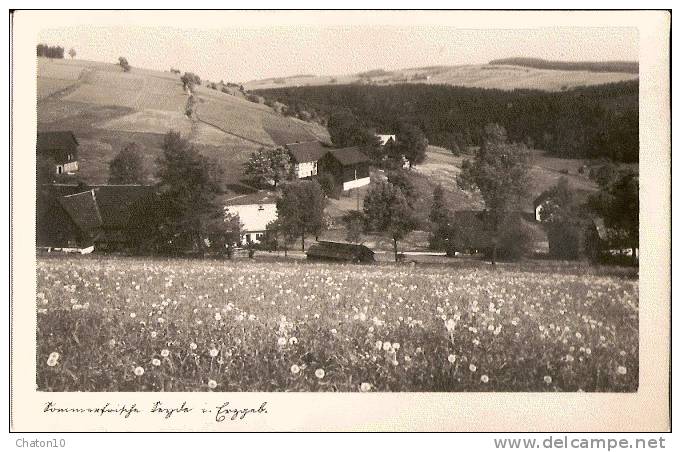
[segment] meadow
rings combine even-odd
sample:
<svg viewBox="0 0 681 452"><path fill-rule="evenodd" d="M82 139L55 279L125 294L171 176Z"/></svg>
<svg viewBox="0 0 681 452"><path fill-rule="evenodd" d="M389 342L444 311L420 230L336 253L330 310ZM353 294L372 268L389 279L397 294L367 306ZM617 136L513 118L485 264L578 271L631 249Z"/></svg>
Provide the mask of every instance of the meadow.
<svg viewBox="0 0 681 452"><path fill-rule="evenodd" d="M299 261L230 261L145 259L118 257L38 257L37 270L37 386L40 391L546 391L636 391L638 386L638 279L599 268L554 266L543 269L510 264L494 270L486 266L406 265L340 265Z"/></svg>

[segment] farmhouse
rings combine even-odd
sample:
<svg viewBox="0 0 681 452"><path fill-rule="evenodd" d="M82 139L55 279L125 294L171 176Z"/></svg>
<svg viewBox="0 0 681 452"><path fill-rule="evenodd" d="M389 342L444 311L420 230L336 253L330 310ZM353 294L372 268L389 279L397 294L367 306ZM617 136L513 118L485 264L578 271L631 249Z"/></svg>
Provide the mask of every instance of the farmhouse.
<svg viewBox="0 0 681 452"><path fill-rule="evenodd" d="M369 158L357 147L344 148L329 150L319 161L319 174L330 174L334 180L337 187L345 191L370 184L369 169Z"/></svg>
<svg viewBox="0 0 681 452"><path fill-rule="evenodd" d="M154 188L150 186L130 185L65 185L53 184L40 187L37 198L36 239L38 248L87 253L97 250L117 251L127 249L131 244L128 230L135 212L144 210L154 199Z"/></svg>
<svg viewBox="0 0 681 452"><path fill-rule="evenodd" d="M340 242L322 241L318 241L311 246L306 253L309 260L328 260L332 261L363 262L374 262L374 252L366 246L362 245Z"/></svg>
<svg viewBox="0 0 681 452"><path fill-rule="evenodd" d="M379 140L379 142L381 146L385 146L390 141L395 142L396 140L396 135L392 134L376 134L376 136Z"/></svg>
<svg viewBox="0 0 681 452"><path fill-rule="evenodd" d="M225 214L238 215L242 226L242 235L241 244L256 243L260 242L266 231L267 224L277 219L276 200L276 196L270 192L262 191L250 194L237 196L226 200L224 209Z"/></svg>
<svg viewBox="0 0 681 452"><path fill-rule="evenodd" d="M56 131L54 132L38 132L36 148L37 154L37 158L50 158L54 161L55 167L55 174L72 173L78 170L78 142L72 131Z"/></svg>
<svg viewBox="0 0 681 452"><path fill-rule="evenodd" d="M330 150L324 144L318 141L286 144L285 147L289 154L294 165L294 173L297 179L307 178L318 175L318 161Z"/></svg>

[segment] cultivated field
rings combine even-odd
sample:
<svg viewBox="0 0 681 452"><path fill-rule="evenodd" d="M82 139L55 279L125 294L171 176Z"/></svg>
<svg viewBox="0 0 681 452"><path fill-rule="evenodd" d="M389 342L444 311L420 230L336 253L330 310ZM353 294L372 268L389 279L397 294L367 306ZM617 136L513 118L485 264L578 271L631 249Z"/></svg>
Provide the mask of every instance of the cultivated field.
<svg viewBox="0 0 681 452"><path fill-rule="evenodd" d="M636 391L638 386L638 280L601 271L557 266L550 271L507 265L495 271L481 267L310 264L296 261L279 262L171 260L120 258L65 257L37 259L37 386L42 391L535 391Z"/></svg>
<svg viewBox="0 0 681 452"><path fill-rule="evenodd" d="M638 79L638 74L540 69L508 65L463 65L461 66L439 66L423 68L414 68L391 71L387 71L383 74L367 78L362 78L356 74L332 76L316 76L310 75L256 80L245 83L244 87L250 90L280 88L291 86L306 86L359 83L370 83L380 85L386 85L400 83L425 83L508 90L519 89L537 89L549 91L558 91L578 87Z"/></svg>

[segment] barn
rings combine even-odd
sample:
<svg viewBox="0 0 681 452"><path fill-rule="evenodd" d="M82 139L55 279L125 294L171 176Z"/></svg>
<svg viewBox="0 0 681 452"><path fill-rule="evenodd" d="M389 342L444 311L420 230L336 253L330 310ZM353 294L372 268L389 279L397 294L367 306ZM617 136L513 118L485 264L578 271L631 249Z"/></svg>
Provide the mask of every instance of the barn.
<svg viewBox="0 0 681 452"><path fill-rule="evenodd" d="M72 173L78 171L78 142L72 131L53 131L51 132L38 132L36 145L37 159L51 158L55 165L55 174Z"/></svg>
<svg viewBox="0 0 681 452"><path fill-rule="evenodd" d="M333 149L328 151L319 161L319 174L330 174L334 180L337 187L345 191L370 184L369 167L369 158L357 147L346 147L348 148Z"/></svg>
<svg viewBox="0 0 681 452"><path fill-rule="evenodd" d="M296 178L300 179L312 177L318 175L318 161L330 150L324 144L318 141L286 144L285 148L288 152L294 167L294 173Z"/></svg>
<svg viewBox="0 0 681 452"><path fill-rule="evenodd" d="M374 251L363 245L342 242L322 241L318 241L310 247L306 253L309 260L324 260L340 262L344 262L365 263L374 262Z"/></svg>

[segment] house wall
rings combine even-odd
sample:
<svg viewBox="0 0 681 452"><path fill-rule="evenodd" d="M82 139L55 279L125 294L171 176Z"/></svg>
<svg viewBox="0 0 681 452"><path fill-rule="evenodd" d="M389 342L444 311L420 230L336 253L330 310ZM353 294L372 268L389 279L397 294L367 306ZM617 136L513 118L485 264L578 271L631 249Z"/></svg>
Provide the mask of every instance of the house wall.
<svg viewBox="0 0 681 452"><path fill-rule="evenodd" d="M535 219L537 222L541 222L541 211L543 210L543 206L544 205L540 204L535 207Z"/></svg>
<svg viewBox="0 0 681 452"><path fill-rule="evenodd" d="M277 219L276 205L273 203L259 204L235 205L227 206L226 213L234 214L238 214L242 225L242 244L246 244L249 237L254 242L260 242L255 234L263 233L266 229L267 224Z"/></svg>
<svg viewBox="0 0 681 452"><path fill-rule="evenodd" d="M370 177L366 177L362 178L346 182L343 183L343 190L345 191L363 186L369 185L370 181Z"/></svg>
<svg viewBox="0 0 681 452"><path fill-rule="evenodd" d="M317 164L316 160L311 162L307 162L299 163L295 164L295 169L296 177L300 179L301 178L311 177L312 176L317 175Z"/></svg>

